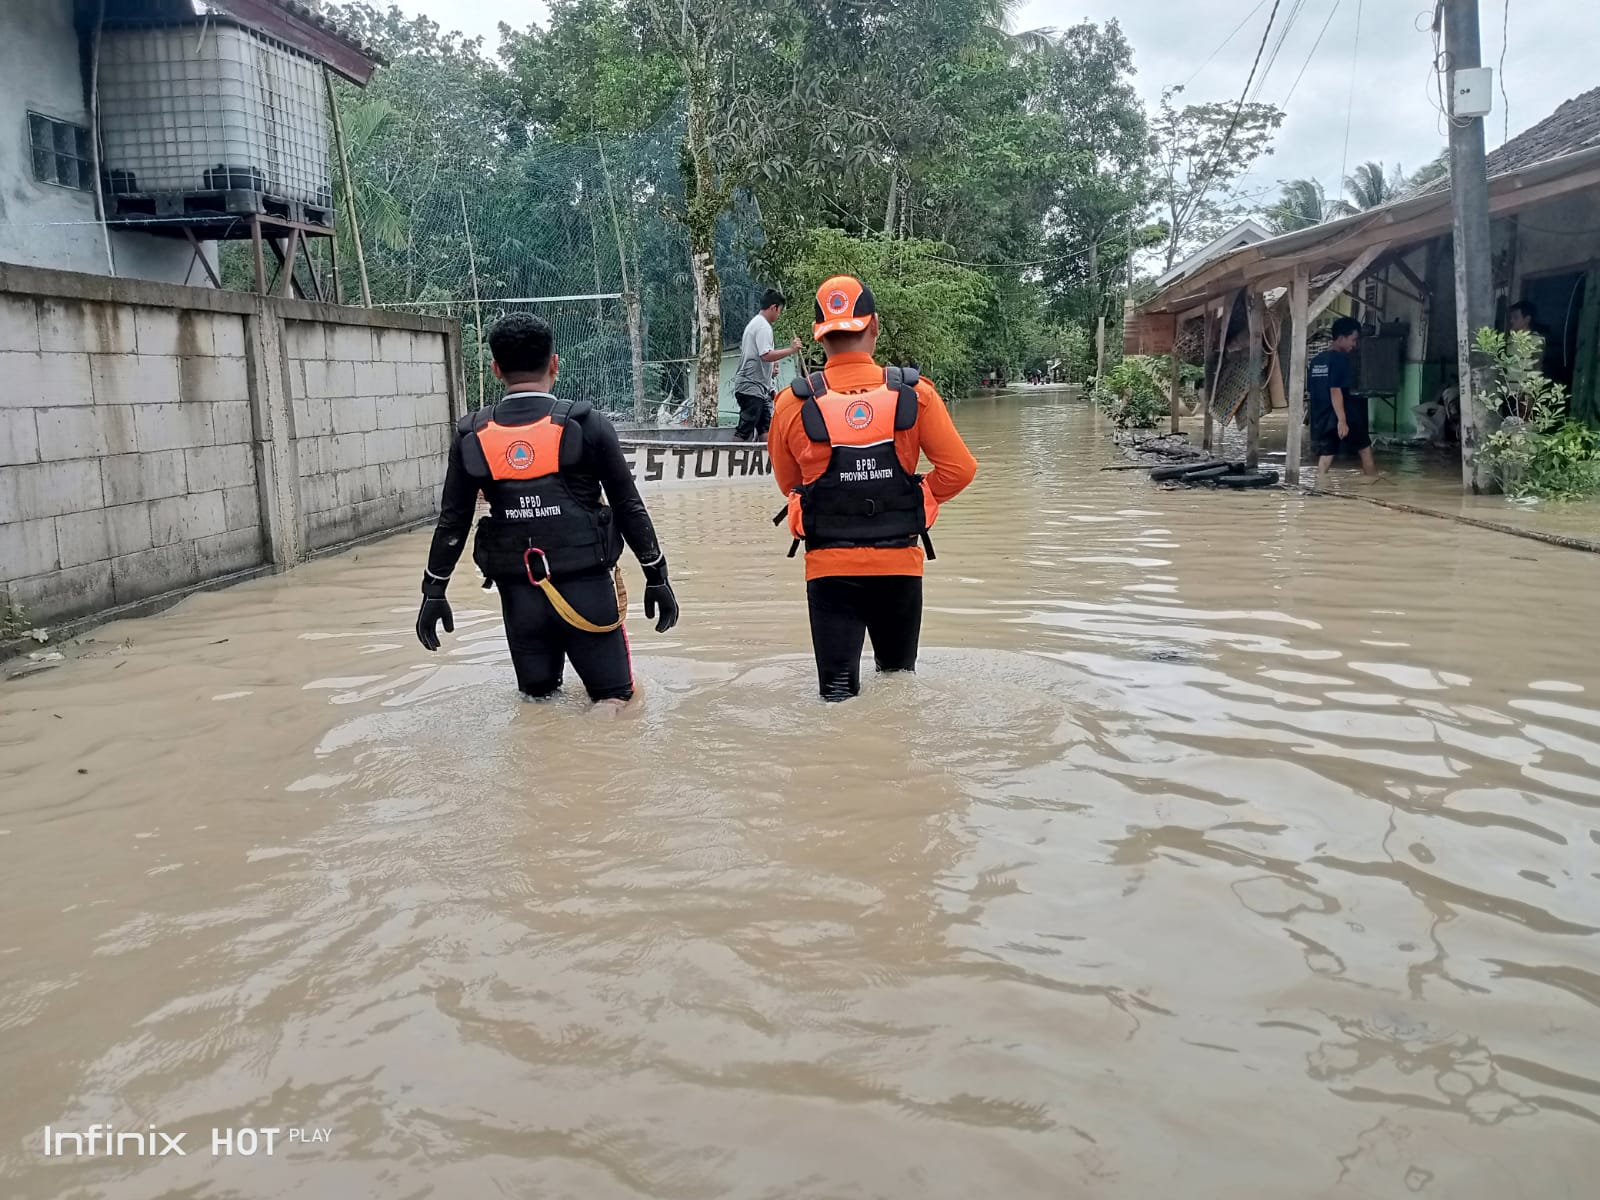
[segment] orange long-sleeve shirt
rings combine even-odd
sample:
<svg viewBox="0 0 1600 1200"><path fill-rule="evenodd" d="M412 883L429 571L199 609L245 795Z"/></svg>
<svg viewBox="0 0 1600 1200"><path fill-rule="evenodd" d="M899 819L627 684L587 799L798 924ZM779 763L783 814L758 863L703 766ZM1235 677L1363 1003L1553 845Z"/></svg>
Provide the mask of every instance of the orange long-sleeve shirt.
<svg viewBox="0 0 1600 1200"><path fill-rule="evenodd" d="M941 505L960 493L975 477L978 464L961 438L937 389L925 379L918 381L919 413L915 426L895 434L897 457L908 472L915 473L924 453L933 467L925 476L933 496ZM801 415L802 401L787 387L776 398L768 445L773 477L785 496L799 486L816 480L827 467L832 453L828 445L811 442L804 431ZM920 546L901 548L828 548L806 553L806 580L836 576L923 575L924 553ZM830 390L847 393L867 391L883 385L883 368L864 352L834 355L826 364L825 375Z"/></svg>

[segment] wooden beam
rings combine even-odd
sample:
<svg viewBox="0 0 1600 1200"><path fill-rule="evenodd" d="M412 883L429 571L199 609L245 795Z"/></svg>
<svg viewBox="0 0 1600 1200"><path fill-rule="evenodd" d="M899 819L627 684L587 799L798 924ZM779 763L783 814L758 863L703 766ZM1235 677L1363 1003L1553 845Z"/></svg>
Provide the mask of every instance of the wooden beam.
<svg viewBox="0 0 1600 1200"><path fill-rule="evenodd" d="M1169 404L1171 434L1178 435L1181 431L1179 388L1180 380L1180 362L1176 339L1170 355Z"/></svg>
<svg viewBox="0 0 1600 1200"><path fill-rule="evenodd" d="M1351 284L1361 277L1367 269L1388 247L1388 242L1366 247L1310 305L1307 317L1308 322L1316 320Z"/></svg>
<svg viewBox="0 0 1600 1200"><path fill-rule="evenodd" d="M1437 203L1413 216L1401 218L1386 210L1370 221L1331 235L1329 239L1298 253L1267 257L1263 252L1270 242L1235 252L1209 268L1216 273L1208 275L1205 270L1178 284L1188 290L1167 302L1154 301L1140 310L1154 314L1188 309L1210 298L1219 297L1251 283L1285 275L1302 263L1317 264L1372 244L1399 245L1426 241L1452 231L1448 191L1437 195ZM1491 181L1490 216L1519 211L1541 202L1600 185L1600 166L1590 166L1563 177L1530 185L1519 180Z"/></svg>
<svg viewBox="0 0 1600 1200"><path fill-rule="evenodd" d="M1260 427L1263 399L1262 377L1263 371L1263 298L1251 288L1245 295L1250 340L1249 355L1249 387L1247 401L1247 441L1246 458L1247 470L1255 470L1259 464Z"/></svg>
<svg viewBox="0 0 1600 1200"><path fill-rule="evenodd" d="M1398 269L1401 273L1417 290L1416 298L1425 302L1432 294L1428 285L1405 261L1402 253L1392 257L1391 264Z"/></svg>
<svg viewBox="0 0 1600 1200"><path fill-rule="evenodd" d="M1309 320L1309 267L1297 268L1291 287L1290 302L1290 318L1292 325L1292 341L1288 385L1289 389L1288 430L1286 461L1286 481L1291 485L1299 485L1304 430Z"/></svg>

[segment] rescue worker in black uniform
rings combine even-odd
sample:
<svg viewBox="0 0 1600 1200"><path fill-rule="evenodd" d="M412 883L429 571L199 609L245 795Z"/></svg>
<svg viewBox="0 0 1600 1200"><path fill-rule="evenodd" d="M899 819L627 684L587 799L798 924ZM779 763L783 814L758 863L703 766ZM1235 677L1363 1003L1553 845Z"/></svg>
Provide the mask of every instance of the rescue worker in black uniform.
<svg viewBox="0 0 1600 1200"><path fill-rule="evenodd" d="M614 570L624 541L639 560L645 576L644 611L660 633L672 629L680 613L657 537L611 423L586 401L558 400L551 392L560 366L549 324L530 314L514 313L501 318L488 333L494 372L508 389L499 403L463 417L450 450L438 521L422 583L423 598L416 625L418 640L430 652L439 649L438 625L453 633L453 615L445 593L463 549L481 491L490 507L474 538L474 562L500 594L509 649L521 692L531 700L550 696L562 686L564 659L569 659L593 701L627 702L635 690Z"/></svg>

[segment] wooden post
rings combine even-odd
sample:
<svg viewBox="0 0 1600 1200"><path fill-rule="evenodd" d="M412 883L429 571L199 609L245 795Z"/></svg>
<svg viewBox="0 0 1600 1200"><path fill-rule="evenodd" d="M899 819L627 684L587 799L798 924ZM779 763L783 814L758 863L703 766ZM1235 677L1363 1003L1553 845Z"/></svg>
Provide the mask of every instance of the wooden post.
<svg viewBox="0 0 1600 1200"><path fill-rule="evenodd" d="M464 198L464 193L458 192L469 259L469 267L473 291L473 299L478 349L478 408L484 407L485 398L484 339L478 277L475 262L475 253Z"/></svg>
<svg viewBox="0 0 1600 1200"><path fill-rule="evenodd" d="M1211 410L1211 399L1214 387L1214 374L1211 361L1212 346L1215 339L1214 331L1216 323L1215 301L1208 301L1205 309L1202 349L1202 362L1203 376L1201 384L1201 397L1203 424L1202 449L1209 452L1211 445L1213 426Z"/></svg>
<svg viewBox="0 0 1600 1200"><path fill-rule="evenodd" d="M1247 435L1246 468L1253 471L1258 468L1260 444L1260 424L1263 400L1262 376L1263 368L1263 297L1252 287L1246 290L1246 307L1250 341L1249 356L1249 388L1247 402Z"/></svg>
<svg viewBox="0 0 1600 1200"><path fill-rule="evenodd" d="M1170 433L1177 436L1181 431L1179 387L1180 389L1180 362L1176 335L1171 353L1170 378L1169 385Z"/></svg>
<svg viewBox="0 0 1600 1200"><path fill-rule="evenodd" d="M345 206L356 257L363 306L369 308L373 305L355 201L355 197L340 112L331 72L324 66L323 75L328 103L330 109L337 154L339 162Z"/></svg>
<svg viewBox="0 0 1600 1200"><path fill-rule="evenodd" d="M1288 382L1288 419L1289 423L1286 458L1286 481L1293 486L1299 484L1304 430L1307 360L1309 293L1309 267L1302 264L1295 269L1291 287L1290 310L1293 337Z"/></svg>

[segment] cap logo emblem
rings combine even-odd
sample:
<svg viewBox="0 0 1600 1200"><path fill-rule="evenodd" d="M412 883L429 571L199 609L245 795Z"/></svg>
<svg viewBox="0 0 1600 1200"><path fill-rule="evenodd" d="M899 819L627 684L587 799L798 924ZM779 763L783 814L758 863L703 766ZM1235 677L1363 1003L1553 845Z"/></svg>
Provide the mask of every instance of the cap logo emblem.
<svg viewBox="0 0 1600 1200"><path fill-rule="evenodd" d="M850 307L850 298L843 290L834 290L827 296L826 305L828 310L836 316L845 312Z"/></svg>

